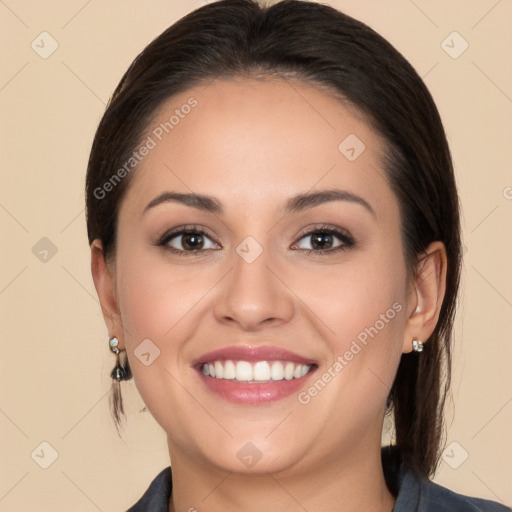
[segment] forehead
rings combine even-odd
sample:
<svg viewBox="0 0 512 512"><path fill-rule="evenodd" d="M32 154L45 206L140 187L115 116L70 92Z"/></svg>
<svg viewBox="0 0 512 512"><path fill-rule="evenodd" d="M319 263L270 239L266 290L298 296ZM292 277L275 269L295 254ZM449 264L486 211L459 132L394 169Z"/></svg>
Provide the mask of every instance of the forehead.
<svg viewBox="0 0 512 512"><path fill-rule="evenodd" d="M243 205L281 204L287 197L317 188L342 188L354 193L365 193L375 203L393 200L381 164L384 143L356 109L339 101L322 89L310 84L280 79L267 80L237 79L214 82L189 89L171 98L161 106L144 135L143 142L149 149L136 167L124 201L132 208L142 210L151 199L165 189L181 192L214 195L224 203Z"/></svg>

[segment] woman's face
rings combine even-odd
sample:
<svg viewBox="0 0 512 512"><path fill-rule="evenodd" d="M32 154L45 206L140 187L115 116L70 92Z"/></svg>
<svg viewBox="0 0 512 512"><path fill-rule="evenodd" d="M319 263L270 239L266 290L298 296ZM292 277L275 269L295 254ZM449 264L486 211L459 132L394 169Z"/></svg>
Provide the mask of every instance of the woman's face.
<svg viewBox="0 0 512 512"><path fill-rule="evenodd" d="M159 112L145 136L145 147L119 211L117 248L112 284L115 294L110 327L127 351L137 388L156 421L167 431L171 458L177 461L184 457L229 471L256 472L287 472L345 461L380 443L385 404L402 352L407 350L415 333L408 328L408 317L416 306L416 295L407 280L400 229L399 205L387 182L381 163L385 142L353 111L313 86L294 82L238 79L193 88L169 100Z"/></svg>

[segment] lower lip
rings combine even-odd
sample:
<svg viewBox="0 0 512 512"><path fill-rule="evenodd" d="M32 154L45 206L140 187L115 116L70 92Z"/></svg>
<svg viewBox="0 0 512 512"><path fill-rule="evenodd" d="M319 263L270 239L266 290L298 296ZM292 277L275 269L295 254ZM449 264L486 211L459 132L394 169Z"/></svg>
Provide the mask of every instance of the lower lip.
<svg viewBox="0 0 512 512"><path fill-rule="evenodd" d="M198 369L198 374L206 386L213 392L222 398L230 402L240 404L261 404L279 400L294 394L298 393L300 389L304 387L307 379L314 373L315 367L304 376L297 379L274 381L270 381L263 383L242 383L227 379L219 379L206 376Z"/></svg>

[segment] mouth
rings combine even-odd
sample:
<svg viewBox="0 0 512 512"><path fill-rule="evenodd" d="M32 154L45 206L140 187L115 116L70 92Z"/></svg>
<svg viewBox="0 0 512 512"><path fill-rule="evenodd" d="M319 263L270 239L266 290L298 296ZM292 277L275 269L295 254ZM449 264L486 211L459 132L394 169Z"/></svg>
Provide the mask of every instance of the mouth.
<svg viewBox="0 0 512 512"><path fill-rule="evenodd" d="M193 364L201 381L206 385L207 389L223 399L233 403L255 405L282 399L298 392L319 366L311 360L285 350L271 347L260 347L256 348L239 346L220 350L206 354L197 360Z"/></svg>
<svg viewBox="0 0 512 512"><path fill-rule="evenodd" d="M299 364L289 361L266 361L266 360L254 362L240 360L236 361L228 360L225 361L219 360L201 364L200 369L203 375L217 379L230 380L242 383L259 383L298 379L305 376L310 372L314 365Z"/></svg>

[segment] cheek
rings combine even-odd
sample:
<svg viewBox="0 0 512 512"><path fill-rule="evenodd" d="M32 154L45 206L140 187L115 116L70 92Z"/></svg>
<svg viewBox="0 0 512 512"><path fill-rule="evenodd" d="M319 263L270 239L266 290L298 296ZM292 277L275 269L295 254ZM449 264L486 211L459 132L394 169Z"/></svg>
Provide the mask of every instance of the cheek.
<svg viewBox="0 0 512 512"><path fill-rule="evenodd" d="M169 265L162 255L148 257L142 253L134 252L119 265L118 293L120 298L120 310L127 337L127 345L134 345L147 337L164 346L181 337L175 335L187 322L182 321L193 311L195 313L201 309L202 304L201 300L217 280L206 266L192 268L187 265Z"/></svg>
<svg viewBox="0 0 512 512"><path fill-rule="evenodd" d="M316 390L311 390L311 395L315 395L326 384L330 396L326 403L335 403L341 406L338 410L341 418L346 410L357 411L356 415L374 414L376 410L380 410L388 395L400 359L405 318L406 283L405 268L401 259L390 254L377 258L356 258L349 264L320 269L314 276L302 276L301 285L303 300L315 314L311 316L313 322L322 329L328 346L329 360L323 361L327 372L319 375L320 382ZM359 405L364 402L368 406L363 409Z"/></svg>
<svg viewBox="0 0 512 512"><path fill-rule="evenodd" d="M337 351L343 350L348 342L359 337L361 341L375 332L398 333L403 325L403 312L405 308L405 269L400 261L393 262L393 257L384 258L355 258L351 261L337 266L327 266L316 268L314 272L302 272L297 277L296 289L301 289L300 297L317 318L317 322L325 325L325 331Z"/></svg>
<svg viewBox="0 0 512 512"><path fill-rule="evenodd" d="M192 320L203 313L204 302L201 300L216 281L213 277L204 272L186 270L175 265L171 268L162 258L149 257L142 252L133 251L129 257L125 256L118 266L118 282L117 291L120 298L119 305L125 336L126 347L137 390L156 421L168 432L180 431L176 424L174 410L185 411L190 405L190 398L180 385L186 378L183 371L191 371L182 367L184 351L188 341L193 334L195 324Z"/></svg>

